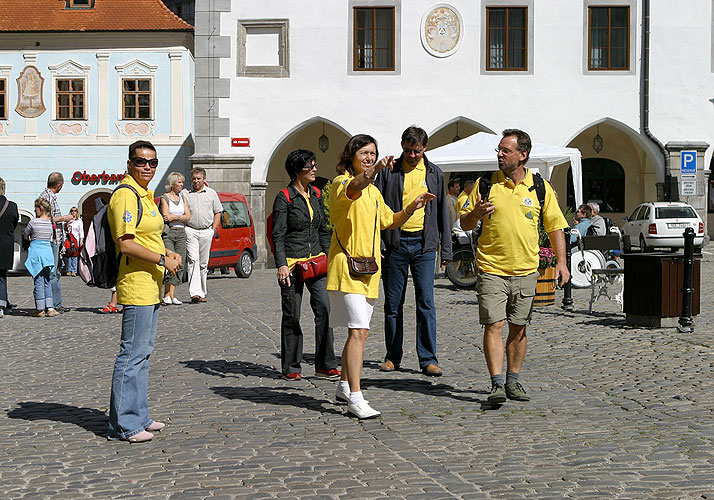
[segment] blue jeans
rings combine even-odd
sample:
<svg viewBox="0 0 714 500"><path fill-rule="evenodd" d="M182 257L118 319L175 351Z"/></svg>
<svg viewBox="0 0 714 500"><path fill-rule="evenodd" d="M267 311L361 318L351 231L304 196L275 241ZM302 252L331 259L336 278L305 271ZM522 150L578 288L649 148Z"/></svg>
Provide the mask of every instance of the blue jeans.
<svg viewBox="0 0 714 500"><path fill-rule="evenodd" d="M146 306L125 305L122 318L122 331L120 349L115 362L112 380L109 421L109 439L127 439L145 429L154 422L149 416L148 403L148 390L149 358L153 350L156 334L159 304Z"/></svg>
<svg viewBox="0 0 714 500"><path fill-rule="evenodd" d="M436 312L434 300L434 278L436 251L423 252L421 236L412 236L402 233L399 248L389 252L383 261L383 284L385 296L385 340L387 353L384 359L391 361L396 365L401 364L403 353L403 307L405 299L408 271L411 270L415 290L416 308L416 346L420 367L424 368L429 364L438 364L436 353Z"/></svg>
<svg viewBox="0 0 714 500"><path fill-rule="evenodd" d="M38 275L34 277L34 296L37 310L42 311L54 307L53 298L53 292L50 279L51 273L49 267L45 267Z"/></svg>
<svg viewBox="0 0 714 500"><path fill-rule="evenodd" d="M54 299L55 308L62 308L62 303L60 285L60 275L61 273L60 268L59 245L55 243L51 243L54 259L54 267L50 275L50 282Z"/></svg>
<svg viewBox="0 0 714 500"><path fill-rule="evenodd" d="M78 257L76 256L74 257L67 257L66 260L66 271L69 272L77 274Z"/></svg>

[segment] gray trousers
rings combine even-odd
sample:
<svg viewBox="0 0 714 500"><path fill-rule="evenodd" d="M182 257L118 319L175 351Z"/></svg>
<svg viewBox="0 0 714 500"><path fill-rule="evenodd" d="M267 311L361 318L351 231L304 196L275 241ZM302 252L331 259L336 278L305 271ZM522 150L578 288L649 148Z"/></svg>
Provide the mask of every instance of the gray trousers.
<svg viewBox="0 0 714 500"><path fill-rule="evenodd" d="M168 272L167 271L163 282L177 286L181 284L185 267L186 253L186 233L184 228L167 228L166 232L163 237L163 240L167 250L168 250L178 253L181 257L182 266L177 271L176 276Z"/></svg>

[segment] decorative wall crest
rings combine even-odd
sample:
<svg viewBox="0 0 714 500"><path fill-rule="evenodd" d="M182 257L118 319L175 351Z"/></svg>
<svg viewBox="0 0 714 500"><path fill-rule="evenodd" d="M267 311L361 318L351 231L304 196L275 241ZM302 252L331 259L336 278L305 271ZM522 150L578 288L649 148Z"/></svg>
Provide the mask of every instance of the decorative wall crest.
<svg viewBox="0 0 714 500"><path fill-rule="evenodd" d="M135 121L119 121L115 123L120 134L127 136L137 135L138 136L147 136L152 135L156 125L156 122Z"/></svg>
<svg viewBox="0 0 714 500"><path fill-rule="evenodd" d="M85 121L78 122L54 121L49 124L55 134L64 136L73 135L71 136L86 135L88 132L89 122Z"/></svg>
<svg viewBox="0 0 714 500"><path fill-rule="evenodd" d="M436 57L446 57L451 55L457 51L461 43L463 36L463 22L459 13L454 7L447 4L437 4L427 11L423 17L421 25L422 29L421 38L425 50Z"/></svg>
<svg viewBox="0 0 714 500"><path fill-rule="evenodd" d="M46 108L43 101L43 90L44 80L36 66L28 65L23 70L17 79L18 89L18 98L15 110L17 113L26 118L35 118L41 115L45 112Z"/></svg>

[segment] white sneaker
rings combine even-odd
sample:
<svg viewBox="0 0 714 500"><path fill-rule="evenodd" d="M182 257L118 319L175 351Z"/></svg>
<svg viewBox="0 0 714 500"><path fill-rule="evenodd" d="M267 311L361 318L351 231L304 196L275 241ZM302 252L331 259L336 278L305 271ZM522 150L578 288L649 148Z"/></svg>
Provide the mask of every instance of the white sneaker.
<svg viewBox="0 0 714 500"><path fill-rule="evenodd" d="M4 308L0 308L0 318L3 318L4 316Z"/></svg>
<svg viewBox="0 0 714 500"><path fill-rule="evenodd" d="M348 403L349 399L349 391L344 391L340 383L338 381L335 397L336 402L341 403Z"/></svg>
<svg viewBox="0 0 714 500"><path fill-rule="evenodd" d="M358 403L354 404L348 403L347 413L355 416L359 419L366 419L378 417L382 414L370 406L366 400L363 400Z"/></svg>
<svg viewBox="0 0 714 500"><path fill-rule="evenodd" d="M163 303L166 305L171 305L172 303L172 301L170 297L169 296L165 296L163 299Z"/></svg>
<svg viewBox="0 0 714 500"><path fill-rule="evenodd" d="M170 302L174 305L181 305L182 303L183 302L176 298L172 298L174 299Z"/></svg>

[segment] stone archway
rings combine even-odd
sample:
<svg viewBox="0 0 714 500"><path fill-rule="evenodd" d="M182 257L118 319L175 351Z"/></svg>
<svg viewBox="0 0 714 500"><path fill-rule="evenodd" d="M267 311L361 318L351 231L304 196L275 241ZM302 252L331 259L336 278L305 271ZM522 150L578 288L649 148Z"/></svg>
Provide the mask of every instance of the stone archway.
<svg viewBox="0 0 714 500"><path fill-rule="evenodd" d="M608 213L608 216L619 223L623 217L627 215L642 201L656 201L658 197L657 190L664 177L662 159L649 140L625 124L610 118L603 118L592 123L582 129L567 142L567 147L574 147L581 151L584 166L588 164L585 160L598 158L611 160L620 165L624 171L625 203L622 211ZM561 194L561 205L565 205L564 195L568 192L567 180L570 163L555 167L551 180L556 191ZM593 141L598 134L601 138L602 148L595 149ZM583 190L587 191L587 186L583 186Z"/></svg>
<svg viewBox="0 0 714 500"><path fill-rule="evenodd" d="M495 133L493 130L478 122L462 116L457 116L438 126L430 134L428 148L426 154L428 158L428 151L470 136L480 132ZM477 172L445 172L445 178L447 182L452 178L460 180L463 188L463 183L468 180L474 180L480 176L484 172Z"/></svg>
<svg viewBox="0 0 714 500"><path fill-rule="evenodd" d="M317 187L322 187L336 176L335 168L340 154L350 137L347 131L335 123L322 117L314 117L300 124L287 133L275 147L269 159L266 177L265 194L265 212L266 218L272 211L272 204L279 191L289 184L290 179L285 170L285 159L290 152L296 149L306 149L315 152L318 165L317 177L319 182ZM267 251L267 267L274 267L274 262L266 241L265 247ZM265 225L260 228L256 222L256 236L265 235ZM327 137L327 143L319 141L323 135ZM321 147L327 146L324 152Z"/></svg>

